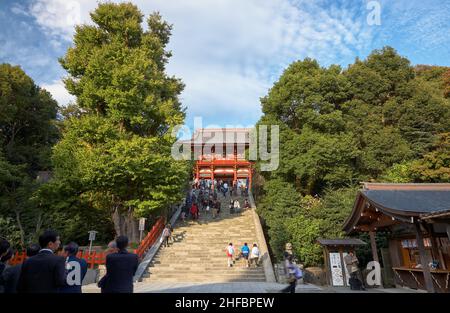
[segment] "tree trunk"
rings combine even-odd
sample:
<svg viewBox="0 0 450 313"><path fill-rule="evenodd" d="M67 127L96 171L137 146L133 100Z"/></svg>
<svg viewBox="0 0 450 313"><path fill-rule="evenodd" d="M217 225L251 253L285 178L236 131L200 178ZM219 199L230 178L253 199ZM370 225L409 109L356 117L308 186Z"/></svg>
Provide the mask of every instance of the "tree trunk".
<svg viewBox="0 0 450 313"><path fill-rule="evenodd" d="M117 236L124 235L128 237L130 243L133 242L139 243L139 236L138 223L137 219L133 215L133 211L131 210L124 214L119 212L118 206L113 212L112 219L114 224L114 228Z"/></svg>
<svg viewBox="0 0 450 313"><path fill-rule="evenodd" d="M43 220L42 217L42 212L40 212L36 220L35 234L34 236L36 241L39 237L39 236L41 229Z"/></svg>
<svg viewBox="0 0 450 313"><path fill-rule="evenodd" d="M24 231L22 226L20 216L20 212L17 210L15 210L16 218L17 223L20 231L21 243L22 247L26 247L25 246Z"/></svg>
<svg viewBox="0 0 450 313"><path fill-rule="evenodd" d="M133 216L133 211L130 209L125 217L125 223L127 227L127 229L126 234L129 240L129 242L133 242L138 243L139 241L139 236L138 223L137 219Z"/></svg>
<svg viewBox="0 0 450 313"><path fill-rule="evenodd" d="M122 217L119 211L119 206L116 206L115 210L113 211L112 218L116 235L117 236L123 235L122 222Z"/></svg>

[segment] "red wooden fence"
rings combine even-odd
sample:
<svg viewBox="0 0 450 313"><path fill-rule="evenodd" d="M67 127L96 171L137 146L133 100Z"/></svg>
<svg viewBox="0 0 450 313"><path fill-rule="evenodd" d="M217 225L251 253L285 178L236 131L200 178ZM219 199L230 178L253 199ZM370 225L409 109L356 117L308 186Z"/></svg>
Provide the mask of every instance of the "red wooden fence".
<svg viewBox="0 0 450 313"><path fill-rule="evenodd" d="M141 259L148 249L156 242L163 230L165 226L164 220L165 221L164 217L160 217L145 238L141 242L138 248L132 251ZM93 269L96 264L98 265L105 264L106 260L106 253L104 252L91 251L91 253L87 250L77 252L77 257L85 259L88 264L89 268ZM22 252L16 252L14 256L9 263L12 265L20 264L25 260L26 256L26 251Z"/></svg>
<svg viewBox="0 0 450 313"><path fill-rule="evenodd" d="M141 242L138 248L135 253L141 258L152 245L156 242L163 230L165 226L165 221L164 217L160 217L152 228L152 229L147 235Z"/></svg>

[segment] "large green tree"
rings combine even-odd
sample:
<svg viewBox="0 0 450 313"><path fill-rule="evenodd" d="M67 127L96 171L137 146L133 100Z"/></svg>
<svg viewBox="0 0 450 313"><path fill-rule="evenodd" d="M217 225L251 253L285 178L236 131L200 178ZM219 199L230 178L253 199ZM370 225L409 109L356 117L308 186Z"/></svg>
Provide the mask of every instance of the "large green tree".
<svg viewBox="0 0 450 313"><path fill-rule="evenodd" d="M322 258L315 239L324 236L342 236L340 227L350 210L360 181L439 182L448 181L448 133L450 129L450 102L445 97L445 89L448 84L448 68L433 66L411 66L409 60L399 55L392 47L373 51L365 60L357 60L346 69L337 66L321 67L317 61L308 58L291 64L261 101L263 115L257 124L262 125L276 124L280 126L280 166L275 172L260 172L265 182L258 205L259 211L266 223L272 250L276 256L281 254L285 239L297 244L297 252L307 264L313 264ZM310 206L303 203L312 196L320 200L317 205ZM279 200L278 197L291 197L292 203L286 200Z"/></svg>
<svg viewBox="0 0 450 313"><path fill-rule="evenodd" d="M116 233L128 235L131 241L138 241L137 217L145 217L179 200L182 195L181 191L188 172L186 163L172 159L170 149L175 139L171 137L170 128L183 122L185 114L178 97L183 89L183 84L179 79L166 75L165 66L171 54L166 48L171 32L171 26L164 21L158 13L151 14L147 20L148 31L142 29L143 15L134 4L126 3L116 4L104 3L90 14L93 24L76 26L73 45L59 61L69 74L65 81L66 89L76 97L76 107L71 109L63 126L63 138L55 147L53 157L56 179L63 182L62 186L73 186L77 196L91 203L93 207L110 213L114 223Z"/></svg>
<svg viewBox="0 0 450 313"><path fill-rule="evenodd" d="M28 241L35 238L41 227L45 212L39 209L32 200L31 196L39 186L37 179L39 173L46 172L51 169L50 155L52 145L58 140L58 131L56 126L57 104L51 97L49 93L37 86L29 76L18 66L13 66L9 64L0 64L0 199L0 212L3 219L13 221L20 234L20 240L12 239L15 244L23 245Z"/></svg>

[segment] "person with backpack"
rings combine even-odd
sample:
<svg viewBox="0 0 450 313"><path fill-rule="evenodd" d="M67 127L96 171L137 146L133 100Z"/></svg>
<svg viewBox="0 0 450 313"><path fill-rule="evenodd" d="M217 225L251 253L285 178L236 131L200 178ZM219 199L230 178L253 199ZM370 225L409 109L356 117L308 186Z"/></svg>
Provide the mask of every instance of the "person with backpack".
<svg viewBox="0 0 450 313"><path fill-rule="evenodd" d="M289 284L286 288L282 289L281 292L285 293L289 292L290 293L295 293L296 284L298 279L302 278L302 273L300 269L293 263L293 259L292 255L290 255L285 259L287 271L287 280Z"/></svg>
<svg viewBox="0 0 450 313"><path fill-rule="evenodd" d="M234 247L232 243L229 243L229 244L226 249L226 253L227 257L228 267L232 267L234 262L233 258L235 253L235 251Z"/></svg>
<svg viewBox="0 0 450 313"><path fill-rule="evenodd" d="M247 268L248 267L250 267L249 258L250 250L247 244L248 243L244 243L244 244L241 248L241 254L243 259L245 260Z"/></svg>
<svg viewBox="0 0 450 313"><path fill-rule="evenodd" d="M350 286L351 290L365 290L365 288L361 280L359 279L358 274L359 270L358 266L359 262L357 258L352 251L344 257L344 262L347 268L347 270L350 276L349 281Z"/></svg>

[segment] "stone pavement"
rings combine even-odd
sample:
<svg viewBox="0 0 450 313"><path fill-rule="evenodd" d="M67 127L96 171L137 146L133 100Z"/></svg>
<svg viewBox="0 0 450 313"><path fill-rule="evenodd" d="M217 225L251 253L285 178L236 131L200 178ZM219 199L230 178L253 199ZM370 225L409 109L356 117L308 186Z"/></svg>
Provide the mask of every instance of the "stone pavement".
<svg viewBox="0 0 450 313"><path fill-rule="evenodd" d="M196 282L192 283L160 282L143 282L139 283L135 283L134 292L137 293L277 293L286 286L285 284L261 282L238 282L216 283L204 283ZM353 291L348 288L340 287L318 286L310 284L299 284L296 288L296 293L422 293L427 292L422 290L416 290L405 288L371 288L366 291ZM95 284L83 286L83 293L99 293L100 291Z"/></svg>
<svg viewBox="0 0 450 313"><path fill-rule="evenodd" d="M288 285L276 283L258 282L238 282L216 283L204 283L196 282L192 283L160 282L144 282L142 283L135 283L134 288L134 293L276 293ZM322 288L309 284L299 284L296 289L296 292L318 292L322 291ZM83 293L99 293L100 291L94 283L89 285L83 286Z"/></svg>

